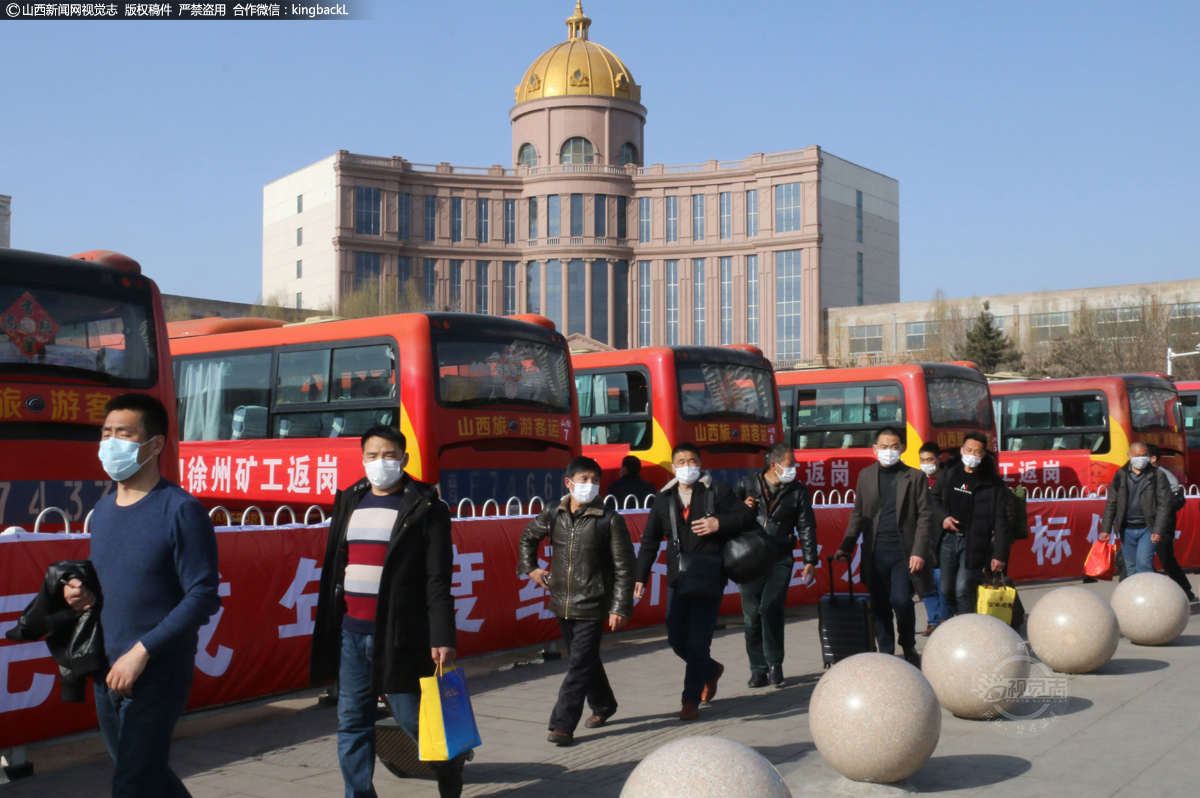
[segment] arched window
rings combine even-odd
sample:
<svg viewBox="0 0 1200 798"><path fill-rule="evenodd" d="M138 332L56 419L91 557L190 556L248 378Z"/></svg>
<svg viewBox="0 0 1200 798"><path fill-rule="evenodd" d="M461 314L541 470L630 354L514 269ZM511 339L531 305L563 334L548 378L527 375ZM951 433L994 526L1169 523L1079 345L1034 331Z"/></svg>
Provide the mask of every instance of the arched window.
<svg viewBox="0 0 1200 798"><path fill-rule="evenodd" d="M532 144L525 143L520 146L518 157L518 164L529 167L536 167L538 164L538 158L536 150Z"/></svg>
<svg viewBox="0 0 1200 798"><path fill-rule="evenodd" d="M620 146L618 153L617 166L623 166L631 164L640 166L637 148L633 143L627 142Z"/></svg>
<svg viewBox="0 0 1200 798"><path fill-rule="evenodd" d="M560 153L560 164L592 164L594 160L594 148L590 141L582 137L572 137L563 143Z"/></svg>

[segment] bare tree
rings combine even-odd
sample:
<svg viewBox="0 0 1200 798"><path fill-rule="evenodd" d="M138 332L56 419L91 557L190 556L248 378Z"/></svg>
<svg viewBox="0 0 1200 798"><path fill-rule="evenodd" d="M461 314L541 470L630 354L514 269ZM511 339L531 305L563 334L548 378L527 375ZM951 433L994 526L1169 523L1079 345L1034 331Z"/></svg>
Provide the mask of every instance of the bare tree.
<svg viewBox="0 0 1200 798"><path fill-rule="evenodd" d="M394 277L384 277L377 281L369 281L357 289L342 296L338 306L337 315L346 318L362 318L403 313L428 311L434 309L425 299L415 280L409 280L402 284Z"/></svg>

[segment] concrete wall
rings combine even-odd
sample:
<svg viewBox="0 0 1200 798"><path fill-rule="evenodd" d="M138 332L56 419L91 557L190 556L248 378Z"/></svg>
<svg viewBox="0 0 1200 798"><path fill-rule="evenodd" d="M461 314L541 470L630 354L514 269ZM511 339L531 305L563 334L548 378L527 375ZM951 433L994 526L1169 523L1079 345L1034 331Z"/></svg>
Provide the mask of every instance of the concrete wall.
<svg viewBox="0 0 1200 798"><path fill-rule="evenodd" d="M7 248L11 246L11 196L5 195L0 195L0 247Z"/></svg>
<svg viewBox="0 0 1200 798"><path fill-rule="evenodd" d="M263 297L268 299L280 293L289 305L294 305L296 293L301 293L304 308L332 307L336 297L337 273L334 238L337 221L337 196L334 164L336 156L330 156L265 186L263 192L263 264L262 285ZM302 245L295 244L297 228L303 229ZM296 278L296 260L302 261L302 277ZM303 210L297 213L297 196L303 196Z"/></svg>
<svg viewBox="0 0 1200 798"><path fill-rule="evenodd" d="M897 181L824 152L822 158L820 191L822 251L821 276L822 308L853 306L858 304L857 275L858 254L862 252L864 268L863 305L899 301L899 187ZM863 197L863 242L857 241L857 194L861 190Z"/></svg>

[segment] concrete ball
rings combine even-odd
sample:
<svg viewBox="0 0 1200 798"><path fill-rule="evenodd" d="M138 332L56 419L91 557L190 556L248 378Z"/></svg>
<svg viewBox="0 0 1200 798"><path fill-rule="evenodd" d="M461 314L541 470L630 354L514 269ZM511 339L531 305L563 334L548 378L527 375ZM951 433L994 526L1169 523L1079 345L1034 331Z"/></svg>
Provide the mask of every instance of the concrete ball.
<svg viewBox="0 0 1200 798"><path fill-rule="evenodd" d="M655 750L638 764L628 778L620 794L621 798L742 798L749 795L758 798L791 798L791 792L774 766L755 750L735 741L713 736L695 736L672 741Z"/></svg>
<svg viewBox="0 0 1200 798"><path fill-rule="evenodd" d="M1028 637L1034 654L1053 670L1063 673L1089 673L1101 667L1111 659L1117 647L1120 635L1116 614L1106 601L1088 589L1081 586L1068 586L1051 591L1037 602L1029 614L1027 624Z"/></svg>
<svg viewBox="0 0 1200 798"><path fill-rule="evenodd" d="M1190 605L1184 590L1170 578L1160 573L1145 572L1126 578L1119 583L1109 600L1117 618L1121 633L1135 644L1149 646L1164 645L1171 642L1183 632L1190 620Z"/></svg>
<svg viewBox="0 0 1200 798"><path fill-rule="evenodd" d="M969 719L989 719L1012 707L1020 698L1030 671L1030 660L1023 640L1009 625L990 615L968 614L955 617L937 627L922 654L922 670L932 686L941 705L958 717Z"/></svg>

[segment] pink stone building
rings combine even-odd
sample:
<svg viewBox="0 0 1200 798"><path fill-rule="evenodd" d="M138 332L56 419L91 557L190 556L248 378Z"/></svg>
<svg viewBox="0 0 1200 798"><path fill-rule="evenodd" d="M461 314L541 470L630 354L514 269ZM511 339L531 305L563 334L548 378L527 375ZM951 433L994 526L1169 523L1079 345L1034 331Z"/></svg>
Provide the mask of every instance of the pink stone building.
<svg viewBox="0 0 1200 798"><path fill-rule="evenodd" d="M818 147L689 165L645 164L643 91L622 59L589 39L590 20L578 4L567 22L568 38L534 60L515 87L510 166L470 167L410 163L406 159L339 152L264 187L263 296L284 296L298 307L333 307L349 292L374 280L387 287L411 284L430 307L494 314L540 313L551 318L565 334L581 334L613 348L670 344L756 343L772 359L783 362L814 359L822 352L823 310L829 307L895 302L899 300L898 182L836 157Z"/></svg>

